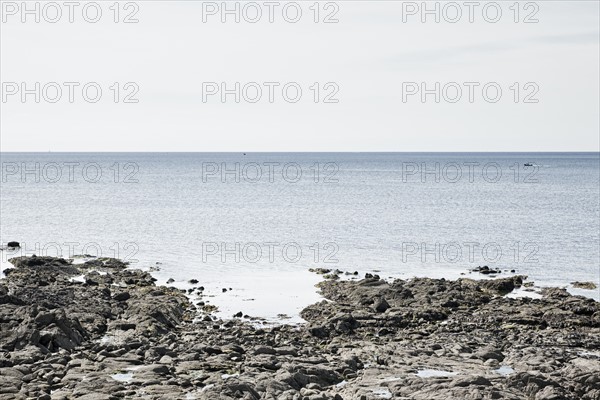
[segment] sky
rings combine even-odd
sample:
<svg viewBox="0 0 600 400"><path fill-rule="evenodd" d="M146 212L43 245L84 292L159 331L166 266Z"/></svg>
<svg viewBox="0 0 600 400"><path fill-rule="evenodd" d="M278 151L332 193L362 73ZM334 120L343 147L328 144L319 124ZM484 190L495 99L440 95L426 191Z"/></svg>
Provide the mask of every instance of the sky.
<svg viewBox="0 0 600 400"><path fill-rule="evenodd" d="M38 1L39 15L24 13L21 2L2 1L2 21L0 33L0 76L2 83L0 110L0 151L473 151L599 151L599 6L597 1L548 1L526 2L481 2L472 10L462 2L426 2L431 10L439 9L439 19L422 9L422 2L382 1L321 1L281 2L271 8L264 2L228 2L230 10L237 6L240 14L222 12L221 2L181 1L147 1L121 2L117 13L110 2L79 2L69 22L69 9L56 1L60 9ZM33 11L36 2L26 3Z"/></svg>

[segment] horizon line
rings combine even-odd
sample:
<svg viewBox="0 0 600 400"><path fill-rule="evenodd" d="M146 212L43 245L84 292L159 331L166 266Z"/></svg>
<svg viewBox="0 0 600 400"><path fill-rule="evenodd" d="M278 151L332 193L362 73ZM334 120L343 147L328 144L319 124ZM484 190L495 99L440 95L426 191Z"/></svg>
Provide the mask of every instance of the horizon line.
<svg viewBox="0 0 600 400"><path fill-rule="evenodd" d="M524 150L510 151L440 151L429 151L425 150L409 151L238 151L150 151L84 151L86 150L67 151L0 151L0 154L21 153L41 154L56 153L108 153L112 154L117 153L161 154L196 154L219 153L234 154L238 153L245 154L267 154L271 153L294 154L311 154L326 153L349 154L424 154L428 153L453 154L469 153L512 154L567 154L571 153L576 154L600 154L600 149L591 151L587 150L553 151L528 151Z"/></svg>

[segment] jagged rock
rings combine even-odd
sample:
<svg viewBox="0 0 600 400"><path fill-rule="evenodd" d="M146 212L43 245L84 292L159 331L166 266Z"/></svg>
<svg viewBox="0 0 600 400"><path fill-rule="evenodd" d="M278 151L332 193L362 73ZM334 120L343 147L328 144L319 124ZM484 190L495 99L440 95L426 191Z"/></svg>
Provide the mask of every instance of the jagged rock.
<svg viewBox="0 0 600 400"><path fill-rule="evenodd" d="M382 313L389 309L390 307L389 303L387 302L385 298L381 297L382 298L377 299L373 307L376 312L381 313Z"/></svg>
<svg viewBox="0 0 600 400"><path fill-rule="evenodd" d="M599 399L600 389L600 362L595 350L600 348L600 305L593 300L571 295L563 289L544 289L542 299L508 298L501 295L524 283L522 277L480 281L469 279L449 280L422 278L388 282L373 274L360 281L327 280L318 285L326 300L307 307L301 312L308 324L269 326L238 318L225 320L202 314L179 289L157 286L148 272L126 269L126 264L114 259L99 259L79 265L51 257L13 258L14 267L0 287L0 398L77 399L125 398L178 399L189 397L201 399L329 400L391 398L433 399L506 399L510 400ZM84 275L86 284L71 278Z"/></svg>

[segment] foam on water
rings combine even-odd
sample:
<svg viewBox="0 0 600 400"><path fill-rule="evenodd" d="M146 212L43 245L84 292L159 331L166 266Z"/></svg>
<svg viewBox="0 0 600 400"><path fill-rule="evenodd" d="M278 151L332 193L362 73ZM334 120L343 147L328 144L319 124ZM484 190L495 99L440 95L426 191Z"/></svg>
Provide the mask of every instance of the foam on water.
<svg viewBox="0 0 600 400"><path fill-rule="evenodd" d="M529 290L525 288L521 287L521 288L514 289L514 290L506 295L505 296L509 298L525 298L540 299L543 297L542 294L534 290Z"/></svg>

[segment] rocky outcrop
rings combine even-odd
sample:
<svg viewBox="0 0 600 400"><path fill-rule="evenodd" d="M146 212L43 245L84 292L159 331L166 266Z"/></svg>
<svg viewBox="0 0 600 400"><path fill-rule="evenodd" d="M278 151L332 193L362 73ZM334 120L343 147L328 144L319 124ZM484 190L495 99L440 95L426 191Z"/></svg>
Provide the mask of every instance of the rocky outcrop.
<svg viewBox="0 0 600 400"><path fill-rule="evenodd" d="M52 257L16 258L0 288L0 399L117 399L121 398L178 399L368 400L386 398L437 399L600 399L600 304L592 300L570 295L562 289L546 289L542 299L508 298L502 295L523 283L523 276L481 281L469 280L418 279L388 282L372 274L359 282L329 279L318 285L326 301L307 307L302 314L308 324L301 326L260 326L242 317L224 321L190 303L185 294L177 289L157 286L149 273L129 269L119 260L102 259L78 265ZM192 291L201 295L199 286Z"/></svg>
<svg viewBox="0 0 600 400"><path fill-rule="evenodd" d="M576 281L571 283L572 284L574 288L589 290L593 290L597 288L597 285L593 282L582 282Z"/></svg>

